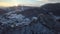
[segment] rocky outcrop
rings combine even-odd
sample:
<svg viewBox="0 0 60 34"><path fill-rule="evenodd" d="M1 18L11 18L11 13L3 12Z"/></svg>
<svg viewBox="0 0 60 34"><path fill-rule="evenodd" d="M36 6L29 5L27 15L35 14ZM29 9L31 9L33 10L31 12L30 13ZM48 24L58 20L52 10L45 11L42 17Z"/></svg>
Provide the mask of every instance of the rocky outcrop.
<svg viewBox="0 0 60 34"><path fill-rule="evenodd" d="M44 5L38 8L33 8L33 9L30 9L23 11L22 12L18 11L18 12L14 11L13 12L12 11L7 13L6 13L0 17L0 34L60 34L60 18L57 17L59 16L59 13L58 13L59 11L56 10L59 10L59 5L60 5L60 3L56 3L56 4L46 4L46 5ZM58 14L56 15L56 14ZM54 12L55 11L55 12ZM58 15L58 16L57 16Z"/></svg>

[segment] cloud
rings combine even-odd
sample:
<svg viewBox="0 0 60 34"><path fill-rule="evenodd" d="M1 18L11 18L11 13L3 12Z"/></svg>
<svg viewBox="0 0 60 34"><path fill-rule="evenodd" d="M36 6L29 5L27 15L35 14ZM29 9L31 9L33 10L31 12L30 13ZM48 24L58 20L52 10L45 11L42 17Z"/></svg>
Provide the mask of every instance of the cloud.
<svg viewBox="0 0 60 34"><path fill-rule="evenodd" d="M41 0L35 0L38 1L43 1Z"/></svg>
<svg viewBox="0 0 60 34"><path fill-rule="evenodd" d="M39 6L48 2L48 0L32 0L34 1L30 0L25 1L27 0L23 0L21 3L21 5L32 6Z"/></svg>
<svg viewBox="0 0 60 34"><path fill-rule="evenodd" d="M47 1L56 2L60 2L60 0L49 0Z"/></svg>
<svg viewBox="0 0 60 34"><path fill-rule="evenodd" d="M0 2L11 2L13 0L0 0Z"/></svg>
<svg viewBox="0 0 60 34"><path fill-rule="evenodd" d="M48 2L48 0L35 0L37 1L44 2Z"/></svg>
<svg viewBox="0 0 60 34"><path fill-rule="evenodd" d="M49 3L60 3L60 0L48 0Z"/></svg>
<svg viewBox="0 0 60 34"><path fill-rule="evenodd" d="M11 6L18 5L18 2L15 2L18 0L7 0L9 1L5 0L0 0L0 6L2 6L6 7Z"/></svg>
<svg viewBox="0 0 60 34"><path fill-rule="evenodd" d="M17 3L10 3L4 2L0 2L0 6L4 6L5 7L17 5Z"/></svg>
<svg viewBox="0 0 60 34"><path fill-rule="evenodd" d="M26 6L40 6L42 4L46 3L48 0L8 0L9 2L7 2L7 0L3 0L4 1L0 0L0 6L14 6L14 5L17 5L20 4L20 5L26 5ZM6 1L6 2L5 2Z"/></svg>

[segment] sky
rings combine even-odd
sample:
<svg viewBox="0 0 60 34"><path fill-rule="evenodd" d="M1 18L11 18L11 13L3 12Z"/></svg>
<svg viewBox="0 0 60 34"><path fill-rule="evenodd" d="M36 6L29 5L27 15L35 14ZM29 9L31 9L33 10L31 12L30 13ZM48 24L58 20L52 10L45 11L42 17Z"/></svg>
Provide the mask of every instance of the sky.
<svg viewBox="0 0 60 34"><path fill-rule="evenodd" d="M0 0L0 6L8 7L11 6L23 5L30 6L39 6L41 4L45 3L49 1L57 1L55 0Z"/></svg>
<svg viewBox="0 0 60 34"><path fill-rule="evenodd" d="M8 6L17 6L19 4L19 5L35 6L36 5L36 6L39 5L39 3L41 3L41 1L43 1L43 0L0 0L0 6L5 6L5 7L8 7ZM37 4L38 3L38 4Z"/></svg>

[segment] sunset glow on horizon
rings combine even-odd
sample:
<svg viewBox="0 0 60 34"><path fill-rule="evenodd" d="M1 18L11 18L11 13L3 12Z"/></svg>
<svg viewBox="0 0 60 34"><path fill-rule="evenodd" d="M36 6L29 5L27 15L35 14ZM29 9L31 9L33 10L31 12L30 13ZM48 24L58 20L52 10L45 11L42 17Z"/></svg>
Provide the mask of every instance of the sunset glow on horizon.
<svg viewBox="0 0 60 34"><path fill-rule="evenodd" d="M26 5L29 6L30 5L34 6L34 5L39 5L40 1L43 1L45 2L49 0L45 0L45 1L44 0L0 0L0 6L9 7L9 6ZM39 2L38 2L39 1ZM38 4L37 4L38 3Z"/></svg>

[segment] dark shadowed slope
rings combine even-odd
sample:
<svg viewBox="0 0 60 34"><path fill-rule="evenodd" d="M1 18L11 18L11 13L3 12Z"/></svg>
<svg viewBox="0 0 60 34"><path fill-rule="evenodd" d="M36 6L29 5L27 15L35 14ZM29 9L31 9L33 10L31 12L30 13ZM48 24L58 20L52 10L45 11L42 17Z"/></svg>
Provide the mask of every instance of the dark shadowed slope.
<svg viewBox="0 0 60 34"><path fill-rule="evenodd" d="M41 7L46 11L51 12L55 15L58 16L60 16L60 3L51 3L47 4Z"/></svg>
<svg viewBox="0 0 60 34"><path fill-rule="evenodd" d="M0 15L7 13L7 11L3 9L0 9Z"/></svg>
<svg viewBox="0 0 60 34"><path fill-rule="evenodd" d="M34 9L29 9L21 12L19 12L27 17L31 17L30 18L35 16L36 18L40 12L40 9L36 8L32 8Z"/></svg>
<svg viewBox="0 0 60 34"><path fill-rule="evenodd" d="M15 12L13 12L11 11L11 12L9 12L7 14L2 16L2 18L0 18L0 23L2 24L0 26L2 26L0 27L0 32L1 34L58 34L59 31L59 34L60 34L60 18L58 18L57 20L55 16L57 15L57 16L60 16L60 14L59 14L60 12L59 12L60 11L59 9L60 9L60 6L59 5L60 5L60 3L55 3L55 4L53 3L53 4L50 3L50 4L46 4L40 7L36 7L34 8L22 11L21 12L19 11L17 12L15 11ZM35 17L36 15L37 19L35 19L31 17ZM9 14L9 13L11 13ZM56 15L54 16L54 15ZM14 9L15 10L15 9ZM59 10L59 11L58 10ZM53 13L53 14L52 14ZM28 18L27 18L28 17ZM31 19L30 19L31 18Z"/></svg>
<svg viewBox="0 0 60 34"><path fill-rule="evenodd" d="M45 13L52 12L54 14L52 15L59 16L60 16L60 3L55 3L57 4L53 3L55 4L50 3L48 4L46 4L40 7L38 7L26 10L20 13L22 14L29 17L30 16L31 17L32 16L36 16L40 13L44 12Z"/></svg>

